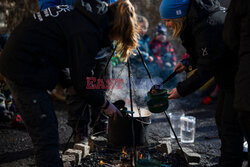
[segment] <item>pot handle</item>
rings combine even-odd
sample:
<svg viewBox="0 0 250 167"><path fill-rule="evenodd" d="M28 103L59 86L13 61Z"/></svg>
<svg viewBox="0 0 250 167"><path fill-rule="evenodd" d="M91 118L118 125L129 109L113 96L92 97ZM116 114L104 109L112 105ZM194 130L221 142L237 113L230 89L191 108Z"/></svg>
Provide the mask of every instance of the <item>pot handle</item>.
<svg viewBox="0 0 250 167"><path fill-rule="evenodd" d="M149 122L145 122L141 120L137 119L134 119L137 121L143 124L150 125L151 123L151 118Z"/></svg>

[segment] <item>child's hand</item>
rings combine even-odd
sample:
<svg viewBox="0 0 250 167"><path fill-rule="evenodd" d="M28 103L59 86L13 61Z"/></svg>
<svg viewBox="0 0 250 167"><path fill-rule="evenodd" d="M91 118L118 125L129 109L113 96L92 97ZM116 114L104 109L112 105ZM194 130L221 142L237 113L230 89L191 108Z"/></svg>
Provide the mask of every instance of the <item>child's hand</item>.
<svg viewBox="0 0 250 167"><path fill-rule="evenodd" d="M175 66L174 71L175 72L180 73L184 71L185 69L186 71L186 66L183 65L182 62L180 62Z"/></svg>

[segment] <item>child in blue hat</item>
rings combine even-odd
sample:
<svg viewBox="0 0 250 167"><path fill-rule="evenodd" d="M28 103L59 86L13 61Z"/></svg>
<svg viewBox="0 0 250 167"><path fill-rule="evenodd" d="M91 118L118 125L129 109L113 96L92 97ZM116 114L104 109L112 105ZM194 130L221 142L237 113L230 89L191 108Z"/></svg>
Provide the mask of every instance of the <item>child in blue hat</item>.
<svg viewBox="0 0 250 167"><path fill-rule="evenodd" d="M242 157L243 137L236 114L233 108L234 90L234 77L236 72L236 68L232 68L237 60L233 57L228 57L229 54L225 54L225 46L222 37L222 32L226 13L225 8L221 7L218 0L162 0L160 8L160 13L161 17L165 22L165 26L173 30L172 37L180 37L182 43L190 57L190 61L193 68L191 69L197 69L192 76L183 81L178 83L176 87L170 91L169 99L175 99L186 96L198 89L212 77L215 76L215 79L220 89L220 94L218 98L216 117L216 122L220 139L221 139L221 155L219 165L222 166L231 166L238 167L242 166ZM173 70L179 73L187 69L184 62L179 62Z"/></svg>
<svg viewBox="0 0 250 167"><path fill-rule="evenodd" d="M166 27L174 29L173 30L173 35L175 38L179 34L186 16L187 15L187 11L189 6L190 0L163 0L160 6L160 12L161 18L165 21L166 25Z"/></svg>

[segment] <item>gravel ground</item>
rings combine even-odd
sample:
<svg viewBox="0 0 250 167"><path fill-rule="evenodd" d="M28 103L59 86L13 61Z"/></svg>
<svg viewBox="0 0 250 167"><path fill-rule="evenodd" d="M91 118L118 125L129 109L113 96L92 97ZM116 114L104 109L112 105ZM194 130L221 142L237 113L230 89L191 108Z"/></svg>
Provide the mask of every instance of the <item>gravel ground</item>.
<svg viewBox="0 0 250 167"><path fill-rule="evenodd" d="M201 163L200 161L201 166L212 166L218 163L218 159L220 154L220 141L218 137L214 116L215 114L215 104L207 105L201 105L201 99L198 94L194 94L180 100L171 101L169 106L168 112L183 111L185 115L196 116L196 129L195 142L192 144L185 144L181 143L181 146L191 148L195 152L201 154ZM169 133L170 129L165 117L164 114L154 114L152 118L152 126L150 126L150 132L154 132L152 136L156 136L160 138L164 138L169 137ZM176 147L177 149L176 142L173 138L172 143L175 149Z"/></svg>
<svg viewBox="0 0 250 167"><path fill-rule="evenodd" d="M0 167L20 167L35 166L34 164L32 144L31 140L28 134L25 130L19 130L11 128L9 124L5 123L0 123L0 137L1 135L0 142ZM67 112L63 109L65 105L59 102L55 102L55 108L57 108L56 113L58 119L59 127L60 143L62 148L64 148L64 146L72 132L70 127L66 125L67 121Z"/></svg>

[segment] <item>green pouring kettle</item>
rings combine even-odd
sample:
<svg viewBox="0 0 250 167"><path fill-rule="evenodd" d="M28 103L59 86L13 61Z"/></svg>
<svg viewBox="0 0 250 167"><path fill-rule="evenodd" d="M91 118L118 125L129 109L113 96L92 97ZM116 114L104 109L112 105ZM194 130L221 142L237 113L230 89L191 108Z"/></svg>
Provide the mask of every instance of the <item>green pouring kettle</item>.
<svg viewBox="0 0 250 167"><path fill-rule="evenodd" d="M169 105L168 100L168 90L166 89L161 89L162 86L167 82L173 78L174 78L177 73L178 72L174 72L168 76L163 82L158 85L153 85L153 86L147 94L148 99L147 104L149 111L153 113L159 113L163 112L167 110Z"/></svg>
<svg viewBox="0 0 250 167"><path fill-rule="evenodd" d="M155 113L159 113L163 112L167 110L169 105L168 98L168 90L166 89L151 89L147 94L148 99L147 101L147 105L150 112Z"/></svg>

